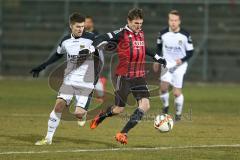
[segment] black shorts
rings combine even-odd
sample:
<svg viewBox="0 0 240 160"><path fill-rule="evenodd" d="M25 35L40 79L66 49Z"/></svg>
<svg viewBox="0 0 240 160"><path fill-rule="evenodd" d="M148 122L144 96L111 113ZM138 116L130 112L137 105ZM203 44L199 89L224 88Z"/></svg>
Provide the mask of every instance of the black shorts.
<svg viewBox="0 0 240 160"><path fill-rule="evenodd" d="M115 105L117 106L124 107L126 104L129 93L132 93L135 98L137 101L143 98L149 98L150 95L147 87L147 83L145 79L146 78L141 77L137 78L132 78L132 79L122 76L118 76L116 77L115 94Z"/></svg>

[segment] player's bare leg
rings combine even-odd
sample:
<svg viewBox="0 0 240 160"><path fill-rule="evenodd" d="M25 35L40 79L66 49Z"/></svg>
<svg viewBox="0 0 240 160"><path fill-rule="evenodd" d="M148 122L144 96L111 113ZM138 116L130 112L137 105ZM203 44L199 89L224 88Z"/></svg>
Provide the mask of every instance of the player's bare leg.
<svg viewBox="0 0 240 160"><path fill-rule="evenodd" d="M80 106L76 106L74 114L78 120L78 124L81 128L82 127L85 125L86 121L87 111L81 107Z"/></svg>
<svg viewBox="0 0 240 160"><path fill-rule="evenodd" d="M66 102L62 99L57 99L56 102L55 106L53 110L50 114L49 120L48 123L48 128L46 137L42 140L36 142L35 145L50 145L52 143L52 139L56 130L57 126L58 127L61 117L61 115L65 107L67 107L67 106Z"/></svg>
<svg viewBox="0 0 240 160"><path fill-rule="evenodd" d="M175 121L177 121L181 120L182 111L183 109L184 97L182 93L182 89L181 88L177 88L173 87L173 94L175 98L175 102L174 100L176 109Z"/></svg>
<svg viewBox="0 0 240 160"><path fill-rule="evenodd" d="M163 81L160 83L160 89L161 93L160 98L163 104L162 112L163 114L167 114L169 109L169 91L168 93L169 85L171 85L167 82Z"/></svg>
<svg viewBox="0 0 240 160"><path fill-rule="evenodd" d="M149 100L148 98L143 98L138 101L139 106L138 107L130 117L130 119L129 120L120 133L117 133L115 137L117 141L123 144L127 144L127 134L131 129L135 127L142 118L146 112L150 109L150 105Z"/></svg>

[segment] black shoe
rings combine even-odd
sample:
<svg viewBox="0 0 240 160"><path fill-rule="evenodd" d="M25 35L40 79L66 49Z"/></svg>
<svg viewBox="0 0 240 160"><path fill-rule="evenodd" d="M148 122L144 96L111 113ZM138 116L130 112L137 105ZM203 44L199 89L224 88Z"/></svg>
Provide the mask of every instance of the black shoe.
<svg viewBox="0 0 240 160"><path fill-rule="evenodd" d="M168 107L163 107L162 110L162 114L168 114L169 107L167 106Z"/></svg>
<svg viewBox="0 0 240 160"><path fill-rule="evenodd" d="M175 115L175 122L182 120L181 119L181 115Z"/></svg>

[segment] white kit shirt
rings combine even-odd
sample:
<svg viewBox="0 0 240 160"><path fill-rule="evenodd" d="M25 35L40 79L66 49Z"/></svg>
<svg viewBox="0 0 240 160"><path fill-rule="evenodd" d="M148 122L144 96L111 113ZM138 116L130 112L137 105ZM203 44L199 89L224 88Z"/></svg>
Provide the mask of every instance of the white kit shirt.
<svg viewBox="0 0 240 160"><path fill-rule="evenodd" d="M84 32L82 36L77 38L76 38L71 35L65 36L59 45L57 49L57 53L60 54L66 54L67 56L67 66L64 73L64 84L76 86L89 86L87 87L92 88L94 87L93 82L94 84L94 63L93 58L89 55L82 55L78 52L84 49L89 49L92 54L95 50L94 46L92 46L94 35L90 33Z"/></svg>
<svg viewBox="0 0 240 160"><path fill-rule="evenodd" d="M175 64L176 59L180 59L186 56L186 51L189 51L194 49L191 37L189 33L182 29L181 28L179 32L171 32L169 28L165 28L167 29L162 30L159 35L157 41L158 46L160 43L162 46L162 52L163 56L167 61L169 63Z"/></svg>

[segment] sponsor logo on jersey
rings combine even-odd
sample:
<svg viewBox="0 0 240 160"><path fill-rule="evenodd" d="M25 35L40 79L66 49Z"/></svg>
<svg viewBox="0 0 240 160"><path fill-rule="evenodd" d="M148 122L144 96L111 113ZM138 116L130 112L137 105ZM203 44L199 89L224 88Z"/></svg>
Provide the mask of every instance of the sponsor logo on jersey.
<svg viewBox="0 0 240 160"><path fill-rule="evenodd" d="M170 46L164 45L164 47L165 47L167 51L172 52L180 52L181 51L181 47L177 46Z"/></svg>
<svg viewBox="0 0 240 160"><path fill-rule="evenodd" d="M136 46L144 46L144 41L133 41L133 45Z"/></svg>
<svg viewBox="0 0 240 160"><path fill-rule="evenodd" d="M133 41L134 50L135 49L140 49L140 47L145 45L144 42L145 41Z"/></svg>

